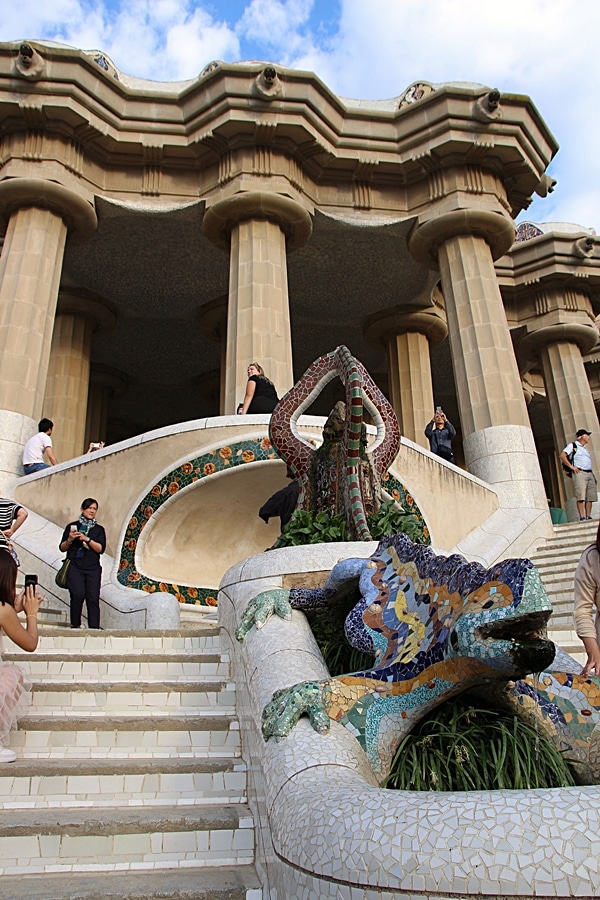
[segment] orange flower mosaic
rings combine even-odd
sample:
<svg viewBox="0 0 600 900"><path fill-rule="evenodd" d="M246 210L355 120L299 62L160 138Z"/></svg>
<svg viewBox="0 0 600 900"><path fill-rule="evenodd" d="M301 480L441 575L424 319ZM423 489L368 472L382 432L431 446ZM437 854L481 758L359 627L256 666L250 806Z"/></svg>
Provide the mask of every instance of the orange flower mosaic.
<svg viewBox="0 0 600 900"><path fill-rule="evenodd" d="M268 436L251 439L207 451L196 458L188 460L164 476L151 487L132 515L121 547L117 578L122 585L140 587L149 594L157 591L172 594L181 602L204 606L217 606L216 588L207 586L180 586L164 582L160 582L136 572L135 557L139 536L155 512L178 495L181 490L195 483L236 466L279 458ZM399 502L406 506L406 490L396 478L386 473L383 480L387 482L386 489ZM411 514L423 520L411 497Z"/></svg>

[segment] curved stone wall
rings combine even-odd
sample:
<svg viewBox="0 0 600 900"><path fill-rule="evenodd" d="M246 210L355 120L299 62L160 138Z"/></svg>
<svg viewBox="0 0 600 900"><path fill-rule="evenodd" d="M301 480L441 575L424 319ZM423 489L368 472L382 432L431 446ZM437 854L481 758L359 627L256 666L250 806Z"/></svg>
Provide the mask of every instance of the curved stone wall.
<svg viewBox="0 0 600 900"><path fill-rule="evenodd" d="M250 769L250 801L260 824L258 860L273 896L293 896L299 900L347 896L357 900L389 900L400 896L459 897L597 897L600 844L595 821L600 787L543 790L458 793L397 792L378 788L360 745L344 727L332 721L329 735L318 735L304 718L286 740L264 742L260 730L262 709L275 691L303 680L329 677L303 613L293 612L290 622L272 618L261 631L253 629L242 645L235 640L234 631L249 599L263 590L283 586L286 574L322 570L324 574L342 557L369 556L373 543L292 548L246 560L226 572L219 595L219 615L232 655L243 738L244 755Z"/></svg>

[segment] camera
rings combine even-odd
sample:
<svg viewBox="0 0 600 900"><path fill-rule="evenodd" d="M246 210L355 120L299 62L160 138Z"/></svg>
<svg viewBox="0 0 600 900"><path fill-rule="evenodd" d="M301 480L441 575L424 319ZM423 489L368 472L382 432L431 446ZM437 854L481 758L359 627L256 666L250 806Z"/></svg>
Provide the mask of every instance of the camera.
<svg viewBox="0 0 600 900"><path fill-rule="evenodd" d="M38 578L37 574L25 574L25 580L24 585L26 591L29 586L37 587L38 583Z"/></svg>

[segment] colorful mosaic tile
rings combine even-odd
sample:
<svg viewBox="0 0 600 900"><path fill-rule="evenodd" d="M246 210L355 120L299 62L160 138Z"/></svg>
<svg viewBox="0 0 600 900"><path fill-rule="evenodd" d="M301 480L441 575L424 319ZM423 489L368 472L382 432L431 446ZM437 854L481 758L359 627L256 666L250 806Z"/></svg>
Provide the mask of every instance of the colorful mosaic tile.
<svg viewBox="0 0 600 900"><path fill-rule="evenodd" d="M523 222L517 226L516 232L515 243L525 242L534 238L542 235L543 231L538 227L532 223L528 222Z"/></svg>
<svg viewBox="0 0 600 900"><path fill-rule="evenodd" d="M135 559L138 541L144 528L155 512L180 492L194 483L235 467L260 462L279 459L268 436L260 438L232 443L192 458L180 465L164 476L150 489L139 503L129 521L120 552L120 558L117 577L120 583L128 587L141 589L149 593L160 591L174 594L181 603L204 606L217 606L218 586L190 586L158 581L150 578L137 571ZM388 473L384 478L384 488L420 521L424 521L421 511L400 481Z"/></svg>
<svg viewBox="0 0 600 900"><path fill-rule="evenodd" d="M368 505L378 508L374 501L378 494L381 479L397 455L400 444L399 424L392 406L377 386L361 362L352 355L346 346L340 345L333 351L323 355L313 362L292 389L280 400L271 417L269 433L274 446L299 481L300 491L297 509L315 509L313 502L320 500L319 484L315 477L314 465L326 467L323 475L328 484L332 477L336 488L332 493L330 514L344 514L350 540L372 540L367 523ZM345 417L331 451L321 458L322 447L316 451L299 438L295 426L296 420L325 385L337 375L345 388ZM382 439L372 447L366 446L364 423L365 411L371 415ZM329 474L333 465L335 474ZM334 414L333 410L326 427Z"/></svg>
<svg viewBox="0 0 600 900"><path fill-rule="evenodd" d="M181 603L216 607L218 587L188 586L154 580L138 572L135 561L137 543L144 528L156 511L182 491L197 482L232 468L278 458L270 439L266 437L226 445L190 459L172 470L161 478L148 492L140 502L131 517L122 543L117 577L121 584L151 593L158 591L174 594Z"/></svg>
<svg viewBox="0 0 600 900"><path fill-rule="evenodd" d="M414 724L435 706L474 685L505 683L551 664L555 645L539 636L552 610L536 568L526 559L503 560L487 570L457 554L446 557L435 555L431 548L412 543L405 534L385 537L369 560L350 558L335 565L323 588L289 590L289 604L293 610L325 609L356 590L358 601L345 620L345 633L350 645L375 657L371 668L319 682L300 683L278 692L263 711L263 733L265 737L287 735L301 714L306 712L317 731L326 730L326 717L342 723L359 740L378 779L385 779L398 743ZM236 635L242 641L254 621L264 623L267 606L282 605L283 598L264 594L253 599L251 615L244 616Z"/></svg>

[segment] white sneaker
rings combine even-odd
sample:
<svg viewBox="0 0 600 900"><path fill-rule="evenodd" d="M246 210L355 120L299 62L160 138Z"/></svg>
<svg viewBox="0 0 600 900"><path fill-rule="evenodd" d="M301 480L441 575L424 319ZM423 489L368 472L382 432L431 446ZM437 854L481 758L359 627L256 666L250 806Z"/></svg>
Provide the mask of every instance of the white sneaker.
<svg viewBox="0 0 600 900"><path fill-rule="evenodd" d="M17 757L16 753L12 750L7 748L2 748L0 751L0 763L10 763L15 761Z"/></svg>

